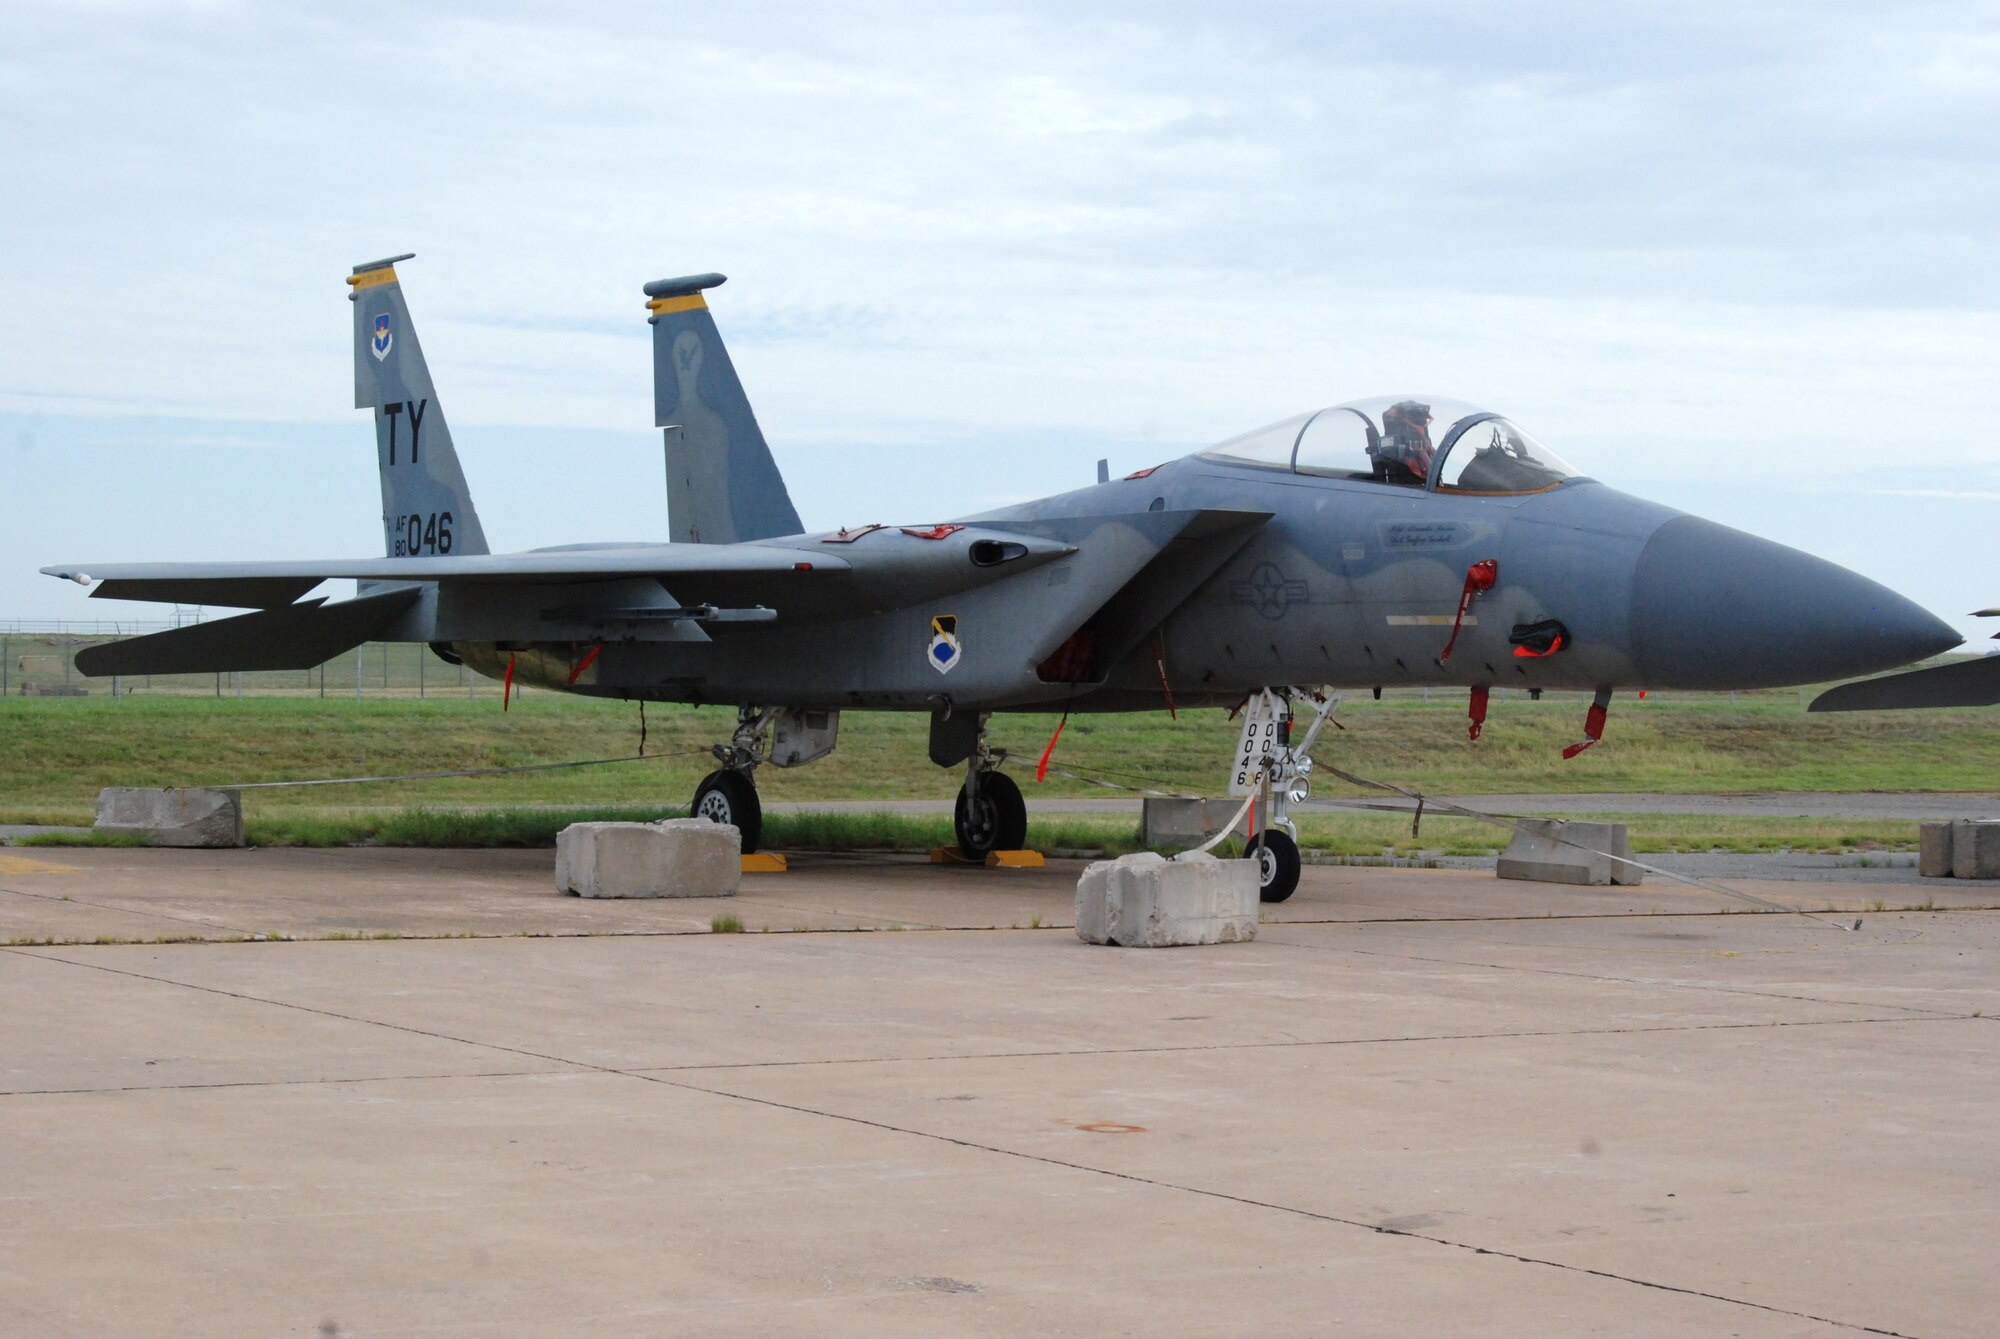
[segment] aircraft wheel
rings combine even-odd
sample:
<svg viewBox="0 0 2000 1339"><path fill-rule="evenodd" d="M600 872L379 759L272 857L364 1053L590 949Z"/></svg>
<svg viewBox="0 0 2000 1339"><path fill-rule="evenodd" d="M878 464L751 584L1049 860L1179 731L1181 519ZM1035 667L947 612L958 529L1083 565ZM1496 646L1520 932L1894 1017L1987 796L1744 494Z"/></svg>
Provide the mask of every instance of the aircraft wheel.
<svg viewBox="0 0 2000 1339"><path fill-rule="evenodd" d="M741 837L741 851L746 854L756 852L761 840L762 815L760 799L752 780L740 770L724 769L710 773L698 786L691 804L691 816L738 827Z"/></svg>
<svg viewBox="0 0 2000 1339"><path fill-rule="evenodd" d="M1260 899L1267 903L1280 903L1288 899L1296 889L1301 874L1302 862L1297 845L1283 829L1269 828L1261 836L1261 850L1256 840L1252 842L1249 853L1257 859L1259 867Z"/></svg>
<svg viewBox="0 0 2000 1339"><path fill-rule="evenodd" d="M1018 787L1010 777L996 770L981 773L976 801L972 801L965 787L960 790L954 812L954 826L960 852L970 859L981 860L992 850L1019 850L1026 841L1027 819L1024 802Z"/></svg>

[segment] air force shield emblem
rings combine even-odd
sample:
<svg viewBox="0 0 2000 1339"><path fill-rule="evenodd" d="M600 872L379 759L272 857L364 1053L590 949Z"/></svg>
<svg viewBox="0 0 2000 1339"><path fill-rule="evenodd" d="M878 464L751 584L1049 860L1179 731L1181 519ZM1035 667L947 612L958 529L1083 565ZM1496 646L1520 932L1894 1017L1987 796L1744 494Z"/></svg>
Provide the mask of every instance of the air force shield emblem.
<svg viewBox="0 0 2000 1339"><path fill-rule="evenodd" d="M386 313L376 315L373 325L373 335L370 345L370 349L374 357L379 361L385 360L393 344L393 336L390 316Z"/></svg>
<svg viewBox="0 0 2000 1339"><path fill-rule="evenodd" d="M932 666L941 674L947 673L956 666L961 657L961 648L956 632L956 615L939 615L932 618L931 623L933 635L929 643L927 657Z"/></svg>

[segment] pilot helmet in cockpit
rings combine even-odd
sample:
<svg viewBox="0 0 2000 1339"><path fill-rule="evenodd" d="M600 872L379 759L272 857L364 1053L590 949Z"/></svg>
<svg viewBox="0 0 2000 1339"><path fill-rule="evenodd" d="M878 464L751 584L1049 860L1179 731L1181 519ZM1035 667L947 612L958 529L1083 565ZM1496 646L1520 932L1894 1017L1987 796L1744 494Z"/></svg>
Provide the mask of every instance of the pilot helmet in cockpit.
<svg viewBox="0 0 2000 1339"><path fill-rule="evenodd" d="M1412 400L1397 402L1383 411L1380 446L1374 451L1376 476L1391 482L1422 482L1429 477L1434 451L1428 429L1432 418L1430 405Z"/></svg>

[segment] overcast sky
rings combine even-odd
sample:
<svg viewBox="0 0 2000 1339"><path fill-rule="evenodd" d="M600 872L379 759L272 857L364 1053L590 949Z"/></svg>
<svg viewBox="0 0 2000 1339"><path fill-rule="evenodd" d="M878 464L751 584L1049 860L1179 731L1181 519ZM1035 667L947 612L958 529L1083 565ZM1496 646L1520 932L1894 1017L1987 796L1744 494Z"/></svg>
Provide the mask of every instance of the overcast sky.
<svg viewBox="0 0 2000 1339"><path fill-rule="evenodd" d="M336 557L380 552L379 496L367 417L352 409L345 276L354 262L414 250L400 270L488 535L497 549L665 533L642 283L714 268L732 276L711 304L807 526L932 520L1088 482L1101 455L1121 473L1309 407L1391 390L1456 396L1506 411L1581 469L1609 483L1817 553L1887 582L1977 637L1997 630L1963 616L2000 598L2000 9L1988 4L1680 3L1644 17L1600 3L799 5L11 3L1 49L0 490L0 620L159 616L35 575L45 563L212 557Z"/></svg>

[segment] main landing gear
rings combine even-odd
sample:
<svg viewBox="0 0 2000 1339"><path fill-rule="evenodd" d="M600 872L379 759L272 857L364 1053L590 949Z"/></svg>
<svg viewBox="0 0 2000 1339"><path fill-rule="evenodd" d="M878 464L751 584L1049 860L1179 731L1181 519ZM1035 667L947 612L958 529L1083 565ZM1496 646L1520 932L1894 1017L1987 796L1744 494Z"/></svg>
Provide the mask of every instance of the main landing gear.
<svg viewBox="0 0 2000 1339"><path fill-rule="evenodd" d="M997 767L982 770L975 759L968 767L968 776L960 791L954 809L954 827L960 851L969 859L982 861L993 850L1021 850L1026 840L1027 818L1024 800L1016 783Z"/></svg>
<svg viewBox="0 0 2000 1339"><path fill-rule="evenodd" d="M947 700L932 714L929 756L941 768L964 763L967 773L954 807L954 829L960 853L969 860L983 861L990 852L1021 849L1026 842L1027 819L1025 805L1017 784L999 769L1007 755L989 745L986 730L989 713L963 708L955 710Z"/></svg>
<svg viewBox="0 0 2000 1339"><path fill-rule="evenodd" d="M752 775L758 765L768 762L781 768L803 765L832 751L837 738L839 712L745 705L739 708L738 724L729 744L713 746L712 752L723 766L705 777L697 787L691 804L690 815L737 827L741 835L741 851L746 854L756 852L762 841L762 808Z"/></svg>
<svg viewBox="0 0 2000 1339"><path fill-rule="evenodd" d="M746 854L755 852L761 843L762 829L761 801L749 771L725 768L709 773L697 787L691 806L691 816L737 827L741 836L741 851Z"/></svg>

